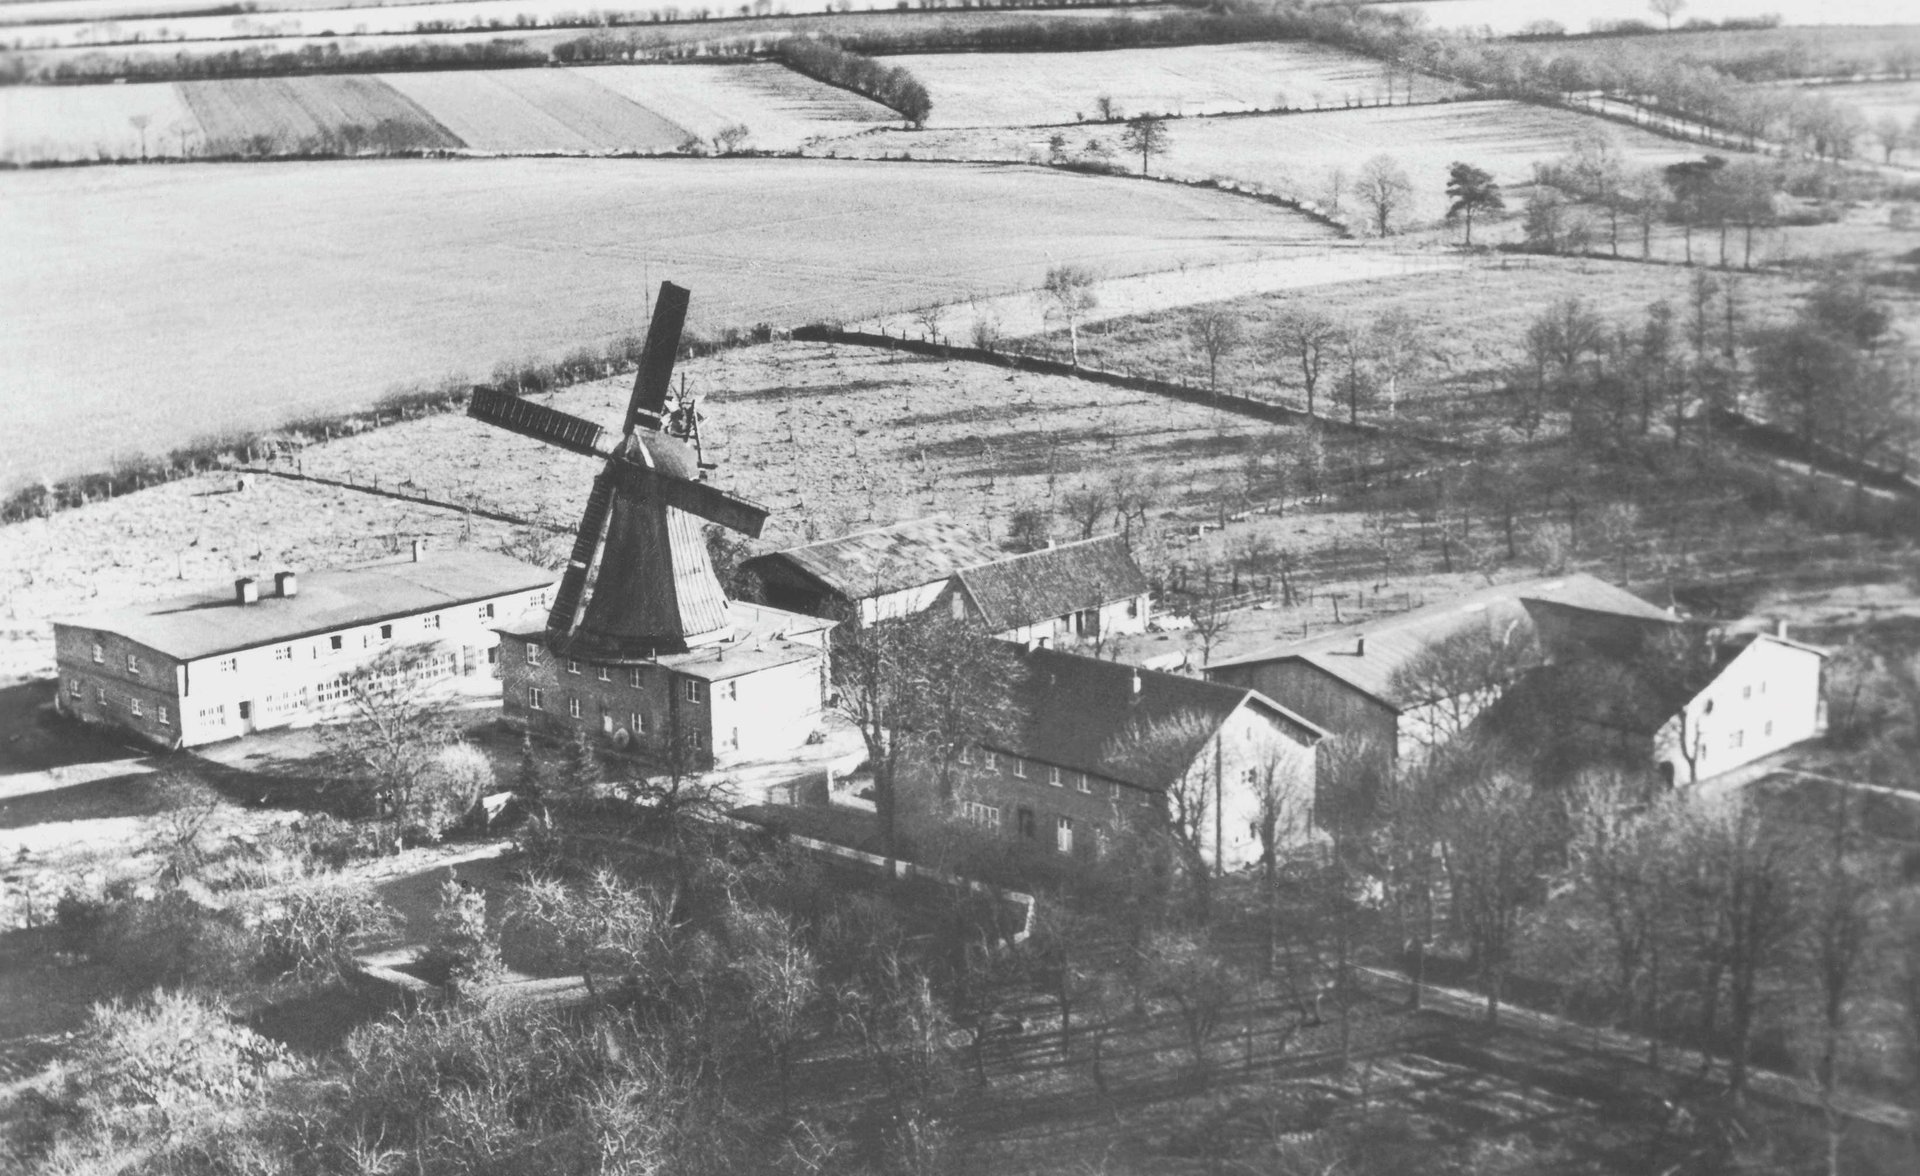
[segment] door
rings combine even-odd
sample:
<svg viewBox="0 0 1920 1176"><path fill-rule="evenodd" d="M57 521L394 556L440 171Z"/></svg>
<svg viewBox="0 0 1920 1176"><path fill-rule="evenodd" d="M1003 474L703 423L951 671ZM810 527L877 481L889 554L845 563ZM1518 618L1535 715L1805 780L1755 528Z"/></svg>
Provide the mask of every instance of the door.
<svg viewBox="0 0 1920 1176"><path fill-rule="evenodd" d="M238 711L239 721L243 731L249 732L253 730L253 721L254 705L252 701L240 701L238 705Z"/></svg>

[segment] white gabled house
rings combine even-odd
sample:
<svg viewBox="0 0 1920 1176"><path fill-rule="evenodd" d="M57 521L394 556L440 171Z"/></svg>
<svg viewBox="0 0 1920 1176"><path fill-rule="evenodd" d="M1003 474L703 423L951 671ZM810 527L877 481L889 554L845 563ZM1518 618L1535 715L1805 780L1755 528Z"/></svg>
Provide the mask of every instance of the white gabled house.
<svg viewBox="0 0 1920 1176"><path fill-rule="evenodd" d="M1652 753L1659 772L1669 783L1688 784L1726 773L1821 734L1825 727L1822 682L1825 653L1775 632L1736 639L1710 679L1670 710L1652 736Z"/></svg>

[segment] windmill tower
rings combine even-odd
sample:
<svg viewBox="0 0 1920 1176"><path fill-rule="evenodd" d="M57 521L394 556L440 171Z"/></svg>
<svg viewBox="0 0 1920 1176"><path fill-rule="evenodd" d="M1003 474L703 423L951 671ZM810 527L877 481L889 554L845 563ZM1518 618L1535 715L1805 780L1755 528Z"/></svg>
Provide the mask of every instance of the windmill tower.
<svg viewBox="0 0 1920 1176"><path fill-rule="evenodd" d="M571 553L547 618L547 644L562 655L600 661L634 660L687 651L731 638L728 603L711 565L701 527L702 519L757 538L768 513L762 505L707 485L699 443L699 413L690 399L669 403L670 380L689 299L686 289L661 283L630 402L619 433L495 389L474 388L469 416L572 452L606 458L593 482Z"/></svg>

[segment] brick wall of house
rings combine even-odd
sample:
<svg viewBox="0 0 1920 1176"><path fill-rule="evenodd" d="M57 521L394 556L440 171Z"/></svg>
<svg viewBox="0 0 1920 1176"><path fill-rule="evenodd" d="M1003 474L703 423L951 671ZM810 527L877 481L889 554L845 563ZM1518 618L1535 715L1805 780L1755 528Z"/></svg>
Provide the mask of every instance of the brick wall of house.
<svg viewBox="0 0 1920 1176"><path fill-rule="evenodd" d="M902 824L910 830L918 822L958 818L1008 837L1026 839L1039 848L1085 857L1096 853L1101 837L1110 835L1123 820L1160 819L1162 798L1155 792L1002 752L974 749L955 768L952 806L944 809L931 799L939 794L939 782L931 770L923 770L905 784L920 802L902 804ZM1060 819L1068 821L1070 848L1062 849Z"/></svg>
<svg viewBox="0 0 1920 1176"><path fill-rule="evenodd" d="M115 634L77 626L55 625L55 641L59 680L59 706L61 711L90 723L117 727L146 742L167 748L191 740L192 729L183 724L180 697L184 670L176 660Z"/></svg>

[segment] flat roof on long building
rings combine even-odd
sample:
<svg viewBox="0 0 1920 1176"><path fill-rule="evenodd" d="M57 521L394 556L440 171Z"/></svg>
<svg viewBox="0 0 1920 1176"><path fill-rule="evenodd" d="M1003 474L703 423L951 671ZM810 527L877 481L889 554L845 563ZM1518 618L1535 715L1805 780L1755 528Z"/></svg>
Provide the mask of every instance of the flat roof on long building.
<svg viewBox="0 0 1920 1176"><path fill-rule="evenodd" d="M405 559L349 568L297 573L296 596L275 596L271 576L261 578L259 601L239 604L233 588L96 613L56 619L55 624L111 633L183 661L225 654L546 587L556 582L557 574L491 551L430 551L419 560Z"/></svg>

